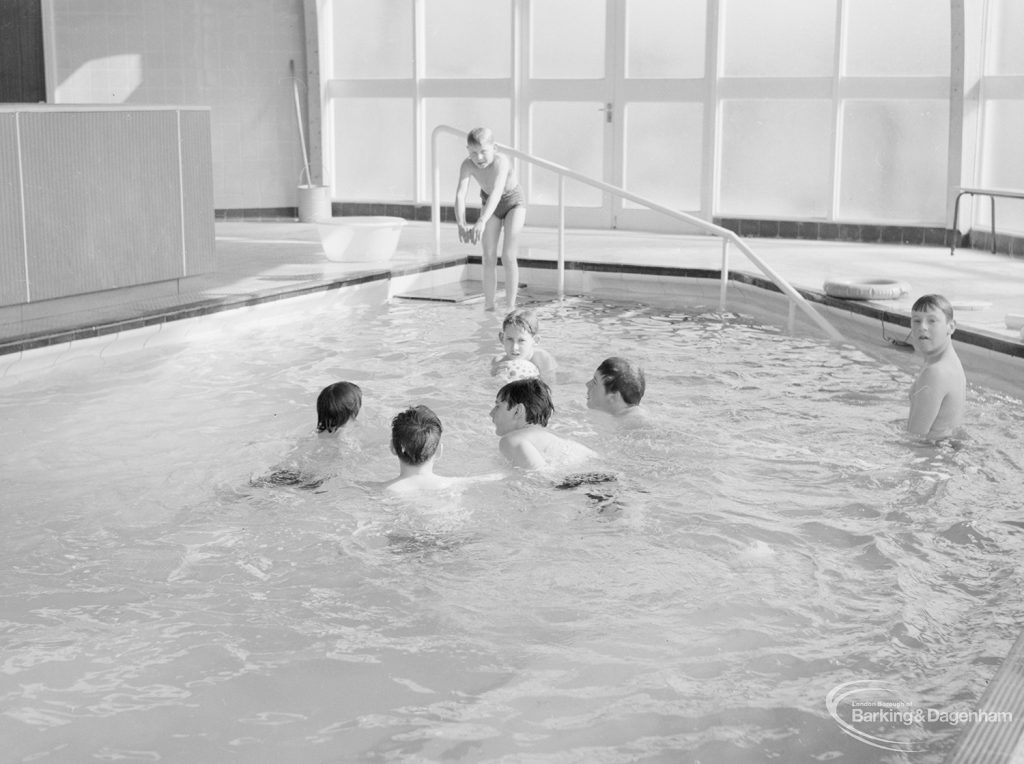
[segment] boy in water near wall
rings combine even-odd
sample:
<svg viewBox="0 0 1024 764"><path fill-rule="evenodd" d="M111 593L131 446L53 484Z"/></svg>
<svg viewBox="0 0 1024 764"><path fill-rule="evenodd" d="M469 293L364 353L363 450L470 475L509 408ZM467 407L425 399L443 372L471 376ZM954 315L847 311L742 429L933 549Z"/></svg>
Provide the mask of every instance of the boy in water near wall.
<svg viewBox="0 0 1024 764"><path fill-rule="evenodd" d="M500 235L504 231L501 257L504 270L507 310L515 309L518 290L518 236L525 222L526 208L511 158L495 150L492 132L488 128L478 127L467 134L467 149L469 156L461 163L455 202L455 211L460 241L474 243L482 241L484 308L489 311L495 310L495 295L497 288L497 252ZM482 209L475 224L470 227L466 220L466 197L470 179L475 179L480 187Z"/></svg>
<svg viewBox="0 0 1024 764"><path fill-rule="evenodd" d="M920 297L913 305L911 311L911 343L924 359L924 366L911 386L908 430L910 434L936 440L951 436L962 423L966 396L966 380L962 365L952 344L952 338L956 325L951 304L943 295L930 294Z"/></svg>

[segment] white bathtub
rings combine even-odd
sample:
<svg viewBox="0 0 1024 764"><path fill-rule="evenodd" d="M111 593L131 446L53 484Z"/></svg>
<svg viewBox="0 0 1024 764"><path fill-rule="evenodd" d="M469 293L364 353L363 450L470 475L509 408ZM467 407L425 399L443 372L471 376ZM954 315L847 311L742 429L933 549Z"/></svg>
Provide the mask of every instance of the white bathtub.
<svg viewBox="0 0 1024 764"><path fill-rule="evenodd" d="M396 250L401 231L407 221L401 218L388 216L347 216L318 221L316 225L324 251L328 259L336 262L385 263L391 258Z"/></svg>

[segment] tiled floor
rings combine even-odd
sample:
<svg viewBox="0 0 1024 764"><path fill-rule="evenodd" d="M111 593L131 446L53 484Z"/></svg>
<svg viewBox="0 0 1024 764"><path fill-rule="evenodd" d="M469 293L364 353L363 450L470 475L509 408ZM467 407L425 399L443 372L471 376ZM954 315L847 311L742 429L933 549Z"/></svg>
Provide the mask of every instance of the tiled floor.
<svg viewBox="0 0 1024 764"><path fill-rule="evenodd" d="M81 337L104 325L119 324L125 329L160 317L161 321L321 288L328 284L381 270L363 265L331 262L324 257L314 225L290 221L268 222L221 221L215 225L219 270L192 280L183 291L121 298L113 291L98 299L82 300L59 313L0 323L0 343L12 348L46 344L47 338L78 329ZM1024 316L1024 259L964 249L951 257L947 248L766 239L746 239L752 250L780 275L796 287L821 292L826 280L892 279L906 283L909 293L883 305L892 312L908 312L915 297L928 292L943 293L953 301L960 326L1022 344L1019 330L1006 327L1009 315ZM568 231L564 242L567 261L706 269L721 267L722 242L710 237L606 231ZM458 243L453 225L443 225L441 255L434 253L433 232L429 223L409 223L402 232L399 250L389 267L400 270L462 259L480 253L477 246ZM557 230L528 227L523 233L520 257L529 260L553 261L557 259ZM764 275L733 246L730 250L730 268L758 275Z"/></svg>

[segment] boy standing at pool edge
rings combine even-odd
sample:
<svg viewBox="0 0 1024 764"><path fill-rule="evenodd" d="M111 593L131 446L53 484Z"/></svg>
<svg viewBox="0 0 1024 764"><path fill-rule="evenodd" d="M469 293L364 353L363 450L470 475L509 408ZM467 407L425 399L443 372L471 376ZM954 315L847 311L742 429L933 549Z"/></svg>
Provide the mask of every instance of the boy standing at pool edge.
<svg viewBox="0 0 1024 764"><path fill-rule="evenodd" d="M525 222L526 208L511 158L495 150L492 132L489 128L477 127L467 134L467 149L469 156L461 163L455 202L455 211L460 241L475 243L481 240L483 253L482 258L484 302L485 310L494 311L497 285L497 252L500 235L504 231L501 257L504 270L507 310L515 309L519 282L517 255L519 234ZM470 227L466 220L466 197L470 179L475 179L480 187L482 209L475 224Z"/></svg>
<svg viewBox="0 0 1024 764"><path fill-rule="evenodd" d="M930 294L920 297L913 305L911 311L911 341L914 347L924 358L924 365L911 386L908 430L910 434L936 440L950 436L962 424L966 395L966 380L962 365L954 349L952 338L956 325L951 304L943 295Z"/></svg>

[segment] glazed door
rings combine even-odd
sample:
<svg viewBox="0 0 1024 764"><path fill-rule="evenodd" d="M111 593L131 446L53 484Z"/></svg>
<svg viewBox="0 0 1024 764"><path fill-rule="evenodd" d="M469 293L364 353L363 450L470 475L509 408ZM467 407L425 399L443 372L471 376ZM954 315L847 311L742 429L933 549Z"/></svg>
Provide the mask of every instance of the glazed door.
<svg viewBox="0 0 1024 764"><path fill-rule="evenodd" d="M616 184L615 161L616 120L614 98L614 38L615 10L623 0L532 0L527 5L522 31L523 69L520 106L520 122L526 126L523 144L528 152L599 180ZM601 191L573 180L565 181L566 223L574 227L608 228L612 226L612 199ZM555 225L558 213L558 177L551 171L525 166L519 169L527 184L531 224Z"/></svg>
<svg viewBox="0 0 1024 764"><path fill-rule="evenodd" d="M698 214L711 206L711 199L702 197L702 178L711 172L714 159L703 151L715 128L704 108L707 86L705 76L708 33L706 4L661 0L531 0L524 21L520 124L526 125L524 144L529 152L679 210ZM574 181L565 182L566 221L571 226L680 230L677 223L635 204ZM557 222L558 184L553 172L521 168L528 179L531 224L552 225Z"/></svg>

